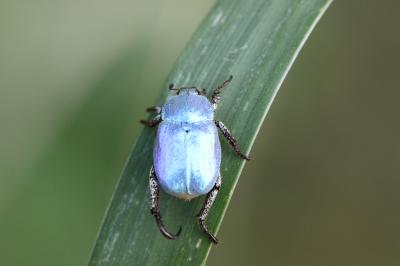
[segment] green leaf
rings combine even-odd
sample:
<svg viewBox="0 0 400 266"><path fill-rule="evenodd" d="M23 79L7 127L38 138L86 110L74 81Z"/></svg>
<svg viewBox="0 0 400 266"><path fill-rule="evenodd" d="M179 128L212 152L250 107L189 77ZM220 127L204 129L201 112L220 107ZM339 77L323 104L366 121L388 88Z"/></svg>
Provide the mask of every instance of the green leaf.
<svg viewBox="0 0 400 266"><path fill-rule="evenodd" d="M284 78L303 44L318 20L329 5L330 0L222 0L217 2L199 27L182 53L162 89L156 104L161 105L169 92L167 88L167 83L174 83L180 86L194 85L210 89L221 83L231 74L234 78L231 84L223 91L221 103L216 113L216 118L223 121L237 139L242 150L248 153L270 106ZM204 200L204 196L188 202L182 201L164 193L160 195L161 211L167 228L174 233L181 224L183 228L182 234L175 241L167 240L161 235L149 210L149 197L148 180L149 170L152 164L152 152L155 130L146 128L139 137L123 171L108 210L92 254L90 265L180 265L191 264L195 265L204 263L212 245L199 228L196 216ZM222 176L222 188L208 218L208 224L211 231L217 232L244 164L221 137L223 152L221 172ZM142 99L149 102L149 106L155 103L148 99Z"/></svg>

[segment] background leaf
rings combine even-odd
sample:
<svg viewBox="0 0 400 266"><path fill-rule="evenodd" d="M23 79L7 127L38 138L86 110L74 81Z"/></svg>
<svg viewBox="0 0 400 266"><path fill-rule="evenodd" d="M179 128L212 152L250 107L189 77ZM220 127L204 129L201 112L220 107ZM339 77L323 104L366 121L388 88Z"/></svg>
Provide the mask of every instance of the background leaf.
<svg viewBox="0 0 400 266"><path fill-rule="evenodd" d="M215 116L224 122L238 139L242 149L248 152L252 144L271 103L289 68L311 30L330 2L326 0L245 1L224 1L217 2L190 41L178 60L165 85L156 104L162 104L167 95L167 83L172 82L178 85L195 85L211 89L232 74L234 79L229 88L224 91L222 102ZM161 265L176 265L188 263L199 264L205 261L211 245L199 228L195 217L204 199L203 197L187 202L181 201L161 192L161 210L168 229L173 230L182 224L184 230L177 241L169 241L161 236L149 212L148 173L152 163L152 147L155 131L151 129L145 129L140 136L122 174L92 254L90 265ZM222 169L223 183L221 191L208 219L209 228L216 232L220 224L244 163L239 159L223 141L223 154Z"/></svg>

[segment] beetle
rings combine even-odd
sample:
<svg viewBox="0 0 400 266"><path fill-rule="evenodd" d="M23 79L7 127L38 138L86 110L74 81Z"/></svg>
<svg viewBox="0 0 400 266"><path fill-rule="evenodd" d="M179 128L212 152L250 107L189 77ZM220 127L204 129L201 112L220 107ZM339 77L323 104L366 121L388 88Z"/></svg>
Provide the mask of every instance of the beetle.
<svg viewBox="0 0 400 266"><path fill-rule="evenodd" d="M214 89L210 101L206 96L206 90L194 86L188 87L176 87L172 83L168 88L176 93L168 97L163 107L155 106L146 109L156 114L154 118L149 120L141 120L140 122L149 127L158 127L153 153L153 165L150 170L149 181L151 200L151 213L154 217L160 231L166 238L174 240L181 233L181 226L176 234L172 234L165 228L159 208L159 185L168 193L179 198L187 200L203 195L208 195L198 215L200 227L213 243L217 244L218 240L209 230L205 222L209 212L216 198L221 186L220 166L221 162L221 148L218 135L218 128L240 158L250 160L238 147L236 139L222 122L214 119L214 114L221 99L221 92L232 80L232 74L228 79Z"/></svg>

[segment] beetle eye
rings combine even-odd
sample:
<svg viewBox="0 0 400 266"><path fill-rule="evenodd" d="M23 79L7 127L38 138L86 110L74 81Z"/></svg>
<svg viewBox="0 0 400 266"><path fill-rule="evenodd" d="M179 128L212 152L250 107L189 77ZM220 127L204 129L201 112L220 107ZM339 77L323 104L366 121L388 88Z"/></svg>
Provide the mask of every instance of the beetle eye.
<svg viewBox="0 0 400 266"><path fill-rule="evenodd" d="M197 92L198 95L204 95L202 96L206 95L206 89L204 88L200 88L200 89L196 87L192 88Z"/></svg>

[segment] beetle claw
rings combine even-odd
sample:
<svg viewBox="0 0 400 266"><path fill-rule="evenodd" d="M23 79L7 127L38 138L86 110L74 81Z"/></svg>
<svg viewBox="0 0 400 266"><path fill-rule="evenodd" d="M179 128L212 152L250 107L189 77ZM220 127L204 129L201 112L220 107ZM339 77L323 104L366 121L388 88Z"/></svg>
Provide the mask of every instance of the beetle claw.
<svg viewBox="0 0 400 266"><path fill-rule="evenodd" d="M215 244L215 245L219 243L219 241L214 235L210 234L208 234L209 239Z"/></svg>
<svg viewBox="0 0 400 266"><path fill-rule="evenodd" d="M207 226L204 221L205 220L201 220L199 221L202 231L203 229L203 231L214 244L218 244L219 242L219 241L209 230Z"/></svg>
<svg viewBox="0 0 400 266"><path fill-rule="evenodd" d="M182 229L181 225L179 228L176 234L171 234L173 233L168 232L164 226L160 226L159 228L161 233L162 233L162 235L169 239L174 240L180 235Z"/></svg>
<svg viewBox="0 0 400 266"><path fill-rule="evenodd" d="M244 155L240 156L243 157L241 158L247 161L250 161L252 159L248 156Z"/></svg>

